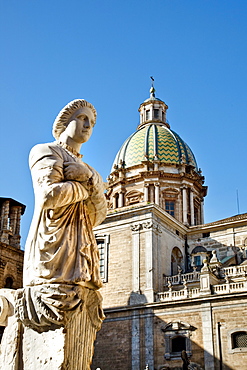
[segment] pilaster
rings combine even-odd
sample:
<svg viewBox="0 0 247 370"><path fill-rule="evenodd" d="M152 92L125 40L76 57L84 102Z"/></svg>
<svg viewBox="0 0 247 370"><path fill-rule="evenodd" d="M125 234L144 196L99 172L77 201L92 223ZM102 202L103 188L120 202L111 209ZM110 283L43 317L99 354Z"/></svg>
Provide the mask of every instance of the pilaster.
<svg viewBox="0 0 247 370"><path fill-rule="evenodd" d="M154 343L153 324L153 314L151 309L147 309L145 313L146 314L145 321L145 361L147 366L148 364L148 369L153 370L154 368Z"/></svg>
<svg viewBox="0 0 247 370"><path fill-rule="evenodd" d="M144 202L148 202L149 198L148 199L149 188L149 184L145 183L144 186Z"/></svg>
<svg viewBox="0 0 247 370"><path fill-rule="evenodd" d="M140 292L140 234L141 224L140 223L131 225L132 235L132 291L135 292Z"/></svg>
<svg viewBox="0 0 247 370"><path fill-rule="evenodd" d="M155 204L159 205L159 192L160 190L159 183L155 183Z"/></svg>
<svg viewBox="0 0 247 370"><path fill-rule="evenodd" d="M132 337L131 341L132 347L132 354L131 352L132 360L132 370L140 370L140 323L138 311L134 311L133 313L132 320Z"/></svg>
<svg viewBox="0 0 247 370"><path fill-rule="evenodd" d="M202 315L202 331L203 337L204 359L204 369L207 370L213 370L215 369L214 360L214 353L213 340L212 313L211 304L212 303L208 302L206 303L202 303L201 313Z"/></svg>
<svg viewBox="0 0 247 370"><path fill-rule="evenodd" d="M183 211L183 223L186 224L188 223L187 212L188 214L187 198L187 189L184 185L184 187L182 187L182 195Z"/></svg>
<svg viewBox="0 0 247 370"><path fill-rule="evenodd" d="M194 226L195 222L194 217L195 219L194 212L194 194L193 189L190 189L190 205L191 221L191 226Z"/></svg>

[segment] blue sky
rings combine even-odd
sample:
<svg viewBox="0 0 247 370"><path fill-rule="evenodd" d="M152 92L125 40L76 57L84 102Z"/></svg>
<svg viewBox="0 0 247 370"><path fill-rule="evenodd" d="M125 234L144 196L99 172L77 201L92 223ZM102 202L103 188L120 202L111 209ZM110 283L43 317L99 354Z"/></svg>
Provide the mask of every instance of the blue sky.
<svg viewBox="0 0 247 370"><path fill-rule="evenodd" d="M46 0L38 1L0 0L0 27L1 47L0 62L1 86L0 90L1 126L1 170L0 193L1 197L11 197L25 204L27 208L22 220L22 248L25 241L33 210L33 193L28 164L28 155L31 147L38 143L52 141L51 127L54 119L61 108L74 98L83 98L94 104L98 113L98 119L91 140L82 147L85 161L96 168L105 179L109 174L114 157L124 140L135 130L139 120L138 107L149 95L150 75L155 77L156 96L165 101L169 107L167 115L171 128L187 142L193 151L205 177L205 183L209 188L205 203L205 221L209 222L237 214L236 190L239 195L240 213L247 212L246 130L247 64L247 2L238 0L231 1L189 0L127 0L123 1L103 0Z"/></svg>

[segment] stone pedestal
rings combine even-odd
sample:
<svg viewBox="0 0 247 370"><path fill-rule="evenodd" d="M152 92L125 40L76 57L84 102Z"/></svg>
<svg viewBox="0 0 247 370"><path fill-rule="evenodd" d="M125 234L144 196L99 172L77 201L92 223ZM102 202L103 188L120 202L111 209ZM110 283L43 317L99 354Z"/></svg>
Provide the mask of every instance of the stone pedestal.
<svg viewBox="0 0 247 370"><path fill-rule="evenodd" d="M101 309L101 297L99 293L93 290L86 288L79 288L79 296L80 300L75 309L66 310L62 316L61 325L51 325L51 329L47 329L47 324L38 326L37 323L41 316L40 311L36 308L37 317L34 317L34 312L30 313L30 306L25 308L25 301L20 310L20 297L22 291L12 291L12 295L10 296L7 289L0 290L1 300L1 313L2 320L1 324L6 326L2 340L0 358L0 368L7 370L28 370L32 369L43 370L90 370L90 366L92 361L96 332L100 329L103 318L103 313ZM20 311L28 309L28 316L35 319L28 322L27 317ZM19 320L25 316L24 324ZM43 315L39 323L45 322ZM50 313L46 315L49 317Z"/></svg>
<svg viewBox="0 0 247 370"><path fill-rule="evenodd" d="M24 370L36 369L43 370L60 369L83 370L90 370L90 366L93 354L93 346L96 336L96 329L92 323L86 309L85 308L80 311L75 313L67 322L65 326L58 329L40 333L30 328L25 327L23 335L23 356Z"/></svg>

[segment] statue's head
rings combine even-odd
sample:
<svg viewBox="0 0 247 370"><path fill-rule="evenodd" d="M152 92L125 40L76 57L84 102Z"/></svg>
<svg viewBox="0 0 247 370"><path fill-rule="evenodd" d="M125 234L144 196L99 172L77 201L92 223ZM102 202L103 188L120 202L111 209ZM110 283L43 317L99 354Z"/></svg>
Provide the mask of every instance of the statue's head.
<svg viewBox="0 0 247 370"><path fill-rule="evenodd" d="M58 140L61 134L63 133L70 122L73 116L76 112L82 108L86 107L90 109L92 111L94 118L94 124L95 126L97 113L93 105L85 100L83 99L76 99L67 104L59 113L54 122L53 126L53 130L52 132L54 137Z"/></svg>

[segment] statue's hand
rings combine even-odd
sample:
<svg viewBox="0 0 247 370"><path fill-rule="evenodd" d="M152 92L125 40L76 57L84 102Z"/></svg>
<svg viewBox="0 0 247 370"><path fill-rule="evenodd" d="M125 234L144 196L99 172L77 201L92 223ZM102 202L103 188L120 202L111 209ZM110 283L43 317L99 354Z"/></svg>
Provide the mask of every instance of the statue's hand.
<svg viewBox="0 0 247 370"><path fill-rule="evenodd" d="M105 189L105 188L104 184L100 175L95 171L93 174L92 178L90 180L91 185L92 185L91 189L91 193L90 195L94 197L101 196Z"/></svg>
<svg viewBox="0 0 247 370"><path fill-rule="evenodd" d="M87 166L83 162L79 163L73 162L64 162L64 176L66 180L71 180L83 182L87 182L93 175L93 174Z"/></svg>

